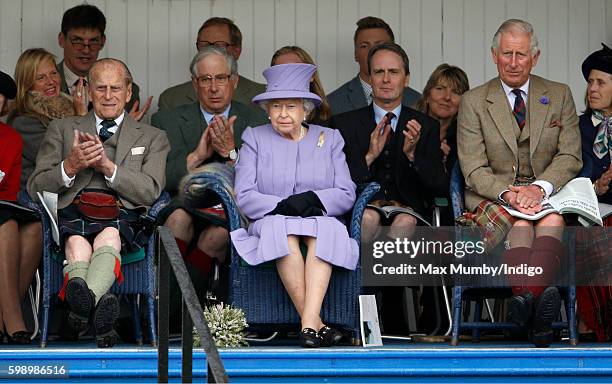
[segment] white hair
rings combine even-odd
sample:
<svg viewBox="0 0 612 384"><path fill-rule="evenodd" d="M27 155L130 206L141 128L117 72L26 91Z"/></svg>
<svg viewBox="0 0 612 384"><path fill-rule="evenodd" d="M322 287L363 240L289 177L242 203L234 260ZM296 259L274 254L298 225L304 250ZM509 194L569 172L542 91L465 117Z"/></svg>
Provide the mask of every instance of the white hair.
<svg viewBox="0 0 612 384"><path fill-rule="evenodd" d="M530 38L530 50L532 55L536 55L539 50L539 45L538 40L533 27L529 22L523 20L517 19L510 19L503 22L496 32L492 40L491 49L495 51L499 49L501 37L502 34L507 32L516 31L524 33L529 34Z"/></svg>

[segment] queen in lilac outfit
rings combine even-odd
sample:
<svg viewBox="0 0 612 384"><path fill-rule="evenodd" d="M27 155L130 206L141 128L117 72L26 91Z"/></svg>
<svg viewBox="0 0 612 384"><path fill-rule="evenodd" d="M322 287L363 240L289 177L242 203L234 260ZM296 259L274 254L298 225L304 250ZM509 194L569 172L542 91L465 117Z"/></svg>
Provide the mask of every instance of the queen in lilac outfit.
<svg viewBox="0 0 612 384"><path fill-rule="evenodd" d="M231 239L239 255L252 266L275 259L279 275L301 318L302 328L300 343L306 347L328 346L337 342L340 337L339 333L324 324L320 317L320 310L334 265L353 270L357 264L359 254L358 243L349 237L346 227L339 217L350 211L355 201L355 185L352 181L343 151L344 141L338 131L320 126L305 124L305 117L321 101L318 95L309 92L309 83L317 66L308 64L284 64L270 67L263 72L268 82L267 91L252 99L268 112L270 124L246 129L242 137L243 143L236 167L235 190L238 207L252 221L247 229L239 229L231 232ZM300 240L306 245L308 250L305 260L300 251Z"/></svg>

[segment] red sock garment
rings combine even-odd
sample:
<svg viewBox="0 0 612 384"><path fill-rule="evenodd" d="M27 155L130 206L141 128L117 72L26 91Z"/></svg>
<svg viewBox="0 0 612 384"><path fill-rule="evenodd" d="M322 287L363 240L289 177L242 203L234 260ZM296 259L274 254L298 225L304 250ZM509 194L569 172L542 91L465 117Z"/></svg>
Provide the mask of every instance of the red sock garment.
<svg viewBox="0 0 612 384"><path fill-rule="evenodd" d="M522 264L528 264L530 257L531 249L527 247L518 247L514 248L508 249L503 253L503 262L510 267L514 267L518 266ZM507 277L509 285L512 289L514 295L519 295L523 293L525 289L524 284L525 280L524 276L520 275L516 275L512 274Z"/></svg>
<svg viewBox="0 0 612 384"><path fill-rule="evenodd" d="M541 275L537 275L528 278L530 283L527 289L533 293L536 299L554 280L564 253L563 247L561 241L554 237L550 236L542 236L535 239L531 249L531 255L529 263L529 267L541 267L543 271Z"/></svg>
<svg viewBox="0 0 612 384"><path fill-rule="evenodd" d="M180 239L175 237L175 240L179 249L181 256L185 259L187 251L188 245L186 242Z"/></svg>
<svg viewBox="0 0 612 384"><path fill-rule="evenodd" d="M210 273L212 260L211 257L195 246L188 255L184 259L186 263L189 263L200 271L207 276Z"/></svg>

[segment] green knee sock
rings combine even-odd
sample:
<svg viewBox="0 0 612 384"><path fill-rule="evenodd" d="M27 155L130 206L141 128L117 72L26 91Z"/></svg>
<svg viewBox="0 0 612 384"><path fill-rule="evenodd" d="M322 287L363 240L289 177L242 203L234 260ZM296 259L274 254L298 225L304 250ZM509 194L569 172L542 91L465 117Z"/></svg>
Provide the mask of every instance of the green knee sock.
<svg viewBox="0 0 612 384"><path fill-rule="evenodd" d="M111 246L104 246L95 250L92 255L89 271L88 270L86 281L89 288L95 295L96 305L99 300L112 286L116 278L115 269L118 262L120 266L121 258L120 253Z"/></svg>

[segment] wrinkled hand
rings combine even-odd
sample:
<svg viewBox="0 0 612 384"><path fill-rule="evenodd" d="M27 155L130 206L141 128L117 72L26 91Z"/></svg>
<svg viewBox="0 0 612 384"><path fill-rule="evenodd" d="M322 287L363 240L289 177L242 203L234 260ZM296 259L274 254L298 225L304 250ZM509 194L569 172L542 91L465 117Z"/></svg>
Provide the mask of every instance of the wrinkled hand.
<svg viewBox="0 0 612 384"><path fill-rule="evenodd" d="M84 83L84 77L79 77L77 84L73 88L72 97L73 95L73 104L75 111L78 116L83 116L87 114L88 110L88 106L86 101L86 97Z"/></svg>
<svg viewBox="0 0 612 384"><path fill-rule="evenodd" d="M232 116L228 119L220 115L215 115L209 125L211 131L210 136L213 150L223 157L228 157L230 151L235 149L233 125L237 118L237 116Z"/></svg>
<svg viewBox="0 0 612 384"><path fill-rule="evenodd" d="M140 121L144 116L149 109L151 105L153 98L152 96L149 96L143 107L139 110L138 108L140 104L138 100L135 101L132 107L129 112L130 116L137 121Z"/></svg>
<svg viewBox="0 0 612 384"><path fill-rule="evenodd" d="M540 187L532 184L533 185L521 186L516 186L510 185L509 187L510 191L517 193L516 202L523 208L532 208L541 204L544 198L542 191Z"/></svg>
<svg viewBox="0 0 612 384"><path fill-rule="evenodd" d="M213 152L213 148L210 142L211 141L210 134L211 130L209 125L205 130L201 136L197 146L194 151L189 154L186 159L186 168L190 172L201 164L206 160L212 156Z"/></svg>
<svg viewBox="0 0 612 384"><path fill-rule="evenodd" d="M388 137L392 131L391 125L387 123L387 116L384 116L372 132L370 136L370 142L368 151L366 154L366 162L368 167L373 163L382 151L386 143Z"/></svg>
<svg viewBox="0 0 612 384"><path fill-rule="evenodd" d="M602 195L608 192L610 185L611 180L612 182L612 164L600 177L600 178L595 181L595 193L598 195Z"/></svg>
<svg viewBox="0 0 612 384"><path fill-rule="evenodd" d="M99 136L95 136L85 133L89 141L93 137L96 143L102 146L102 151L100 155L100 159L91 165L96 171L103 174L107 177L110 178L113 174L115 170L115 164L107 156L103 147L103 144Z"/></svg>
<svg viewBox="0 0 612 384"><path fill-rule="evenodd" d="M73 177L82 170L91 166L102 158L103 149L101 143L91 139L91 135L84 134L77 130L74 130L74 136L71 151L68 156L64 161L64 170L67 176Z"/></svg>
<svg viewBox="0 0 612 384"><path fill-rule="evenodd" d="M517 200L517 192L507 191L501 197L512 207L522 213L529 215L534 215L542 209L541 204L531 208L525 208L521 207Z"/></svg>
<svg viewBox="0 0 612 384"><path fill-rule="evenodd" d="M409 120L406 125L406 126L402 132L405 138L402 149L404 153L410 161L414 161L414 153L418 142L420 138L421 124L414 119Z"/></svg>

